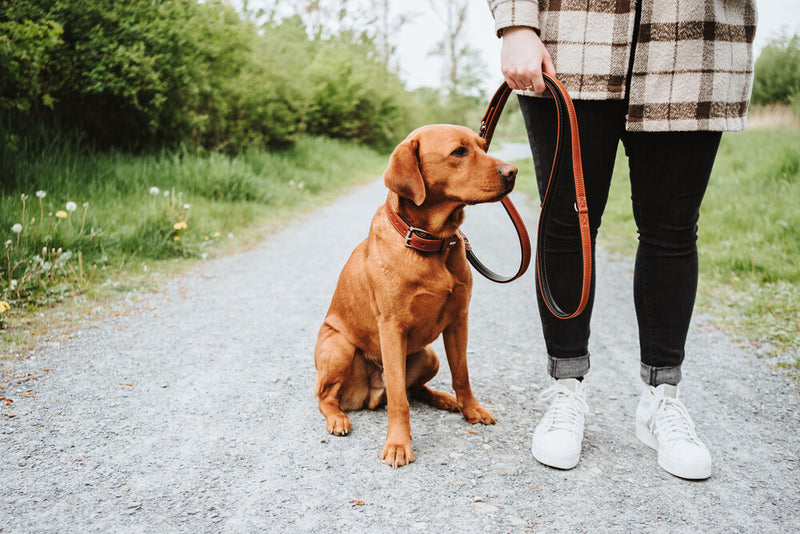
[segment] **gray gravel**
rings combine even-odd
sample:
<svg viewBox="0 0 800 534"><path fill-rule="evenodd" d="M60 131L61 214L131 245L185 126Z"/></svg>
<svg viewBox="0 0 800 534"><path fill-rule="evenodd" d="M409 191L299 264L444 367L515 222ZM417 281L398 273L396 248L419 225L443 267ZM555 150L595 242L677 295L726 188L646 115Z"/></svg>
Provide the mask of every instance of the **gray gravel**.
<svg viewBox="0 0 800 534"><path fill-rule="evenodd" d="M581 464L571 472L551 469L534 462L529 451L530 434L543 409L536 396L549 384L534 298L533 275L504 287L476 278L471 308L470 367L474 392L499 420L497 426L470 426L459 416L412 402L411 414L416 462L394 471L378 459L387 426L385 411L352 413L353 433L346 437L330 436L313 397L315 336L327 308L339 271L353 247L366 235L371 216L386 195L380 181L355 190L329 206L292 223L254 249L208 262L135 305L131 314L108 319L58 345L44 347L28 360L2 362L5 389L0 394L14 401L0 415L0 533L45 532L416 532L787 532L800 530L799 394L787 377L703 317L696 317L689 337L682 392L715 461L712 479L700 483L676 479L657 467L655 453L637 441L633 433L634 411L642 385L638 376L638 346L632 300L630 263L599 255L597 300L592 339L593 368L587 379L590 406ZM497 205L471 208L465 231L488 264L514 247L510 228ZM522 198L514 197L533 232L536 209ZM449 372L445 364L432 384L449 391Z"/></svg>

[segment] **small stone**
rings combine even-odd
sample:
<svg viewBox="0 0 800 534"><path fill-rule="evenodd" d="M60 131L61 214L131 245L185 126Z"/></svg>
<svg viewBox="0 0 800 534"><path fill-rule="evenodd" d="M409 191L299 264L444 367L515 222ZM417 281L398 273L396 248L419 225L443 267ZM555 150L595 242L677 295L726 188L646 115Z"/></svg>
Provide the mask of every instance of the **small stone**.
<svg viewBox="0 0 800 534"><path fill-rule="evenodd" d="M488 503L480 502L476 502L471 505L478 511L485 514L492 514L498 512L500 509L496 506Z"/></svg>
<svg viewBox="0 0 800 534"><path fill-rule="evenodd" d="M516 516L512 515L508 515L510 516L506 516L505 521L511 524L516 526L520 526L525 524L525 520L523 518Z"/></svg>

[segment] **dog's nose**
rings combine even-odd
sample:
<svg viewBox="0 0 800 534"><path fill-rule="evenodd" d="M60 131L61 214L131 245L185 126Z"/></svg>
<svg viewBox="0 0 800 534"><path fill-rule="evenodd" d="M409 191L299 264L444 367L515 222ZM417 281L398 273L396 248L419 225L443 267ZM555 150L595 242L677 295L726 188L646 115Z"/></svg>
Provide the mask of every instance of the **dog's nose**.
<svg viewBox="0 0 800 534"><path fill-rule="evenodd" d="M498 168L498 172L501 176L505 182L513 182L517 174L518 170L515 166L508 164L504 164Z"/></svg>

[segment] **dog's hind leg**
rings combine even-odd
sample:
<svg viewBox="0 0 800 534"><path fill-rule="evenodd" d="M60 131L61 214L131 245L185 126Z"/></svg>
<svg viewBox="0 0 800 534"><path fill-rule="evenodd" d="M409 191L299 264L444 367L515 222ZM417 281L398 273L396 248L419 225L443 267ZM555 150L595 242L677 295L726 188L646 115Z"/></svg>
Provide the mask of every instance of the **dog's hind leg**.
<svg viewBox="0 0 800 534"><path fill-rule="evenodd" d="M345 392L352 389L354 360L356 348L344 338L345 337L325 323L320 330L315 351L315 363L317 371L316 389L315 394L319 398L318 405L319 409L326 419L326 427L329 432L336 435L348 435L351 429L350 420L342 410L341 401ZM350 409L359 408L362 406L344 406ZM348 400L352 401L352 395L347 395Z"/></svg>
<svg viewBox="0 0 800 534"><path fill-rule="evenodd" d="M437 374L439 367L439 359L430 345L421 351L408 355L407 360L407 385L410 397L417 399L439 409L454 411L458 411L457 398L452 394L433 390L425 384Z"/></svg>

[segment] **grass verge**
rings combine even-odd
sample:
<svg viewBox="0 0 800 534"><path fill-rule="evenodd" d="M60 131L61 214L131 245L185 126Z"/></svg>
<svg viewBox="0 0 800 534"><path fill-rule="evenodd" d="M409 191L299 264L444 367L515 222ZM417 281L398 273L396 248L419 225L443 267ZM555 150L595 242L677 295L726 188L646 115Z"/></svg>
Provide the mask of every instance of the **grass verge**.
<svg viewBox="0 0 800 534"><path fill-rule="evenodd" d="M701 213L699 225L700 281L697 310L715 316L721 324L744 342L753 343L759 354L782 357L780 365L796 377L800 376L800 206L800 131L794 128L760 128L724 135ZM619 149L611 191L598 241L605 250L632 257L636 249L636 231L630 204L630 187L624 153ZM520 189L535 198L537 194L533 178L519 181ZM521 176L534 177L535 173L531 161L517 162Z"/></svg>
<svg viewBox="0 0 800 534"><path fill-rule="evenodd" d="M82 326L82 321L123 312L125 299L143 290L156 290L165 277L184 271L196 262L255 243L295 214L325 202L347 188L381 174L387 157L365 147L323 138L303 137L291 148L278 151L252 151L236 156L191 153L186 150L165 151L156 155L134 156L117 153L99 153L61 135L44 132L11 146L5 144L0 165L3 179L0 191L0 237L5 244L0 262L0 299L12 307L0 313L1 359L23 355L41 341L68 337L70 331Z"/></svg>

